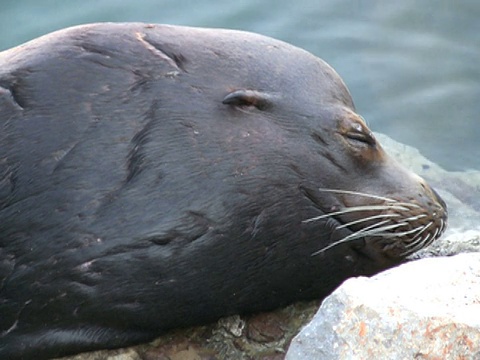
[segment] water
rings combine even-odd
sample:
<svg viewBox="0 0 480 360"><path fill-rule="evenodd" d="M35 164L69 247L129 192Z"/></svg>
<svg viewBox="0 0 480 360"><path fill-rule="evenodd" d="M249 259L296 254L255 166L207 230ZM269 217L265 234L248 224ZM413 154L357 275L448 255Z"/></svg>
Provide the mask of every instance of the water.
<svg viewBox="0 0 480 360"><path fill-rule="evenodd" d="M0 49L5 49L57 29L83 23L103 21L138 21L212 27L225 27L253 31L281 39L306 49L327 61L340 73L352 93L358 112L362 114L373 130L385 133L397 140L418 147L423 154L448 170L480 169L480 2L476 0L442 0L434 1L403 0L399 2L331 0L263 0L212 1L176 0L155 1L151 0L124 1L104 0L97 1L75 0L39 1L35 0L13 1L4 0L0 6Z"/></svg>

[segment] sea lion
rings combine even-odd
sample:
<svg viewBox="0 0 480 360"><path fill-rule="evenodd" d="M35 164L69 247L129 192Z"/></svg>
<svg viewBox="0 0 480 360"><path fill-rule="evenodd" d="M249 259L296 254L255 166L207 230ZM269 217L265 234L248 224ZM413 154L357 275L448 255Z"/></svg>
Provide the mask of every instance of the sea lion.
<svg viewBox="0 0 480 360"><path fill-rule="evenodd" d="M446 227L446 205L424 181L389 158L355 109L349 91L333 69L314 55L280 41L247 32L158 25L108 23L81 26L55 32L0 54L0 358L42 359L96 349L120 347L146 341L170 329L214 321L221 316L274 309L298 300L324 297L349 276L372 274L402 262L406 256L435 240Z"/></svg>

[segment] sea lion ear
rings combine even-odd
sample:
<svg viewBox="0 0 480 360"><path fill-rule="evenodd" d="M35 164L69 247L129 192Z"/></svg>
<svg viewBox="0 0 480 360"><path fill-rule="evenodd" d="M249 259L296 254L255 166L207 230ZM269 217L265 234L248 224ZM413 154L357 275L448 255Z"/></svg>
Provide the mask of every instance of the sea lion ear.
<svg viewBox="0 0 480 360"><path fill-rule="evenodd" d="M269 94L258 91L241 89L242 90L237 90L230 93L225 96L222 103L226 105L232 105L242 107L255 107L260 110L264 110L272 106L271 97Z"/></svg>

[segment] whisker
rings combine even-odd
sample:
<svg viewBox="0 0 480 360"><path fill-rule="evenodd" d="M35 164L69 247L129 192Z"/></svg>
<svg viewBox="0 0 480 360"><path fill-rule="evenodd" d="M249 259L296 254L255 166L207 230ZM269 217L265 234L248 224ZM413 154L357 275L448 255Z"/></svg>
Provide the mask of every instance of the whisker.
<svg viewBox="0 0 480 360"><path fill-rule="evenodd" d="M405 247L410 248L408 247L413 247L418 243L417 238L419 238L421 234L427 230L432 224L433 226L433 221L430 221L428 224L424 225L422 230L412 239L410 243L406 244Z"/></svg>
<svg viewBox="0 0 480 360"><path fill-rule="evenodd" d="M358 192L354 191L335 189L319 188L318 189L319 191L335 193L342 194L356 195L385 201L392 202L398 202L397 200L389 198L371 194Z"/></svg>
<svg viewBox="0 0 480 360"><path fill-rule="evenodd" d="M437 228L432 236L430 241L429 243L424 246L426 246L430 245L437 237L438 234L439 236L439 228Z"/></svg>
<svg viewBox="0 0 480 360"><path fill-rule="evenodd" d="M377 195L370 194L353 191L336 189L318 188L319 191L335 193L342 194L356 195L370 198L385 201L399 205L399 204L412 207L413 208L421 208L421 206L417 204L413 203L409 203L401 202L397 200L390 198Z"/></svg>
<svg viewBox="0 0 480 360"><path fill-rule="evenodd" d="M378 223L369 226L365 228L353 233L348 236L329 245L311 254L311 256L313 256L317 255L334 247L343 243L349 242L349 241L358 237L361 237L363 232L370 230L376 226L381 226L389 222L389 220L385 220ZM355 237L353 237L357 235L359 236Z"/></svg>
<svg viewBox="0 0 480 360"><path fill-rule="evenodd" d="M403 220L407 222L414 221L418 220L422 218L428 217L428 215L424 214L420 214L418 215L406 218Z"/></svg>
<svg viewBox="0 0 480 360"><path fill-rule="evenodd" d="M325 214L315 217L308 219L302 221L302 223L306 223L323 219L329 217L355 212L369 211L380 210L378 211L385 210L391 210L391 209L404 211L408 211L409 209L402 206L392 205L368 205L364 206L358 206L345 208L341 210Z"/></svg>
<svg viewBox="0 0 480 360"><path fill-rule="evenodd" d="M435 237L433 236L426 236L424 240L420 247L416 250L422 249L427 247L431 244L432 244L435 239Z"/></svg>
<svg viewBox="0 0 480 360"><path fill-rule="evenodd" d="M355 220L348 223L343 224L338 226L336 229L339 229L347 227L364 222L377 219L384 218L388 218L401 217L401 215L399 214L394 213L392 214L381 214Z"/></svg>
<svg viewBox="0 0 480 360"><path fill-rule="evenodd" d="M431 220L425 225L418 226L412 229L408 229L409 225L412 225L419 220L430 217L428 214L422 213L405 218L401 218L405 215L398 212L412 212L412 209L422 209L421 205L411 202L403 202L392 198L349 190L318 188L319 191L340 194L353 195L383 201L383 204L366 205L358 206L344 207L339 210L313 217L302 221L302 223L307 223L315 221L353 213L372 212L381 212L374 215L368 216L360 219L356 219L346 223L342 223L336 226L335 230L350 228L351 226L374 221L379 221L354 232L347 236L313 253L312 257L343 243L346 243L364 237L372 237L399 238L399 241L408 242L404 245L406 249L404 255L412 253L429 245L440 235L442 234L446 226L444 219L439 219L440 221L433 233L425 233L435 223ZM408 230L394 232L398 229L406 226ZM398 223L393 223L393 218L400 218Z"/></svg>
<svg viewBox="0 0 480 360"><path fill-rule="evenodd" d="M425 236L426 237L421 238L421 241L417 242L416 246L408 250L407 253L413 253L421 249L426 247L428 243L431 243L435 238L431 236L431 233L430 233Z"/></svg>
<svg viewBox="0 0 480 360"><path fill-rule="evenodd" d="M434 241L438 233L438 227L436 230L433 237L431 233L430 233L423 237L419 237L422 233L428 229L433 223L433 220L426 225L424 227L412 240L412 241L404 246L408 249L403 253L400 255L404 256L415 252L428 246Z"/></svg>
<svg viewBox="0 0 480 360"><path fill-rule="evenodd" d="M385 233L382 231L386 231L396 229L396 228L408 225L408 223L405 223L401 222L403 223L398 223L381 227L371 227L369 230L368 227L367 227L355 233L348 236L347 237L351 240L355 239L359 237L368 236L376 236L393 237L397 237L396 233L391 233L389 232ZM381 223L375 224L378 225L383 222L379 222ZM367 231L362 231L362 230L366 230Z"/></svg>
<svg viewBox="0 0 480 360"><path fill-rule="evenodd" d="M416 232L418 232L423 229L423 226L419 226L419 227L401 232L387 232L385 233L381 232L369 234L369 236L381 236L389 238L394 237L400 237L412 234ZM407 225L407 223L404 224ZM419 234L415 235L418 236L418 235Z"/></svg>
<svg viewBox="0 0 480 360"><path fill-rule="evenodd" d="M446 227L446 221L443 220L445 219L440 219L440 233L443 233Z"/></svg>

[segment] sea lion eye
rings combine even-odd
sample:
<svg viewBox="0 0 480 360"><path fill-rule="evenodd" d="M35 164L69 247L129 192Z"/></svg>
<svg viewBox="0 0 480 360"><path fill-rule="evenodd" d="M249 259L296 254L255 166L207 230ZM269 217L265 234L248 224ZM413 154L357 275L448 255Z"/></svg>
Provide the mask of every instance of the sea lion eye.
<svg viewBox="0 0 480 360"><path fill-rule="evenodd" d="M351 140L364 143L370 146L374 146L376 143L376 141L371 131L368 130L363 127L359 124L353 124L352 128L347 132L346 131L345 135L347 139Z"/></svg>
<svg viewBox="0 0 480 360"><path fill-rule="evenodd" d="M253 106L260 110L264 110L271 106L270 96L267 94L259 91L240 89L232 92L225 96L222 103L226 105L231 105L243 107L249 107Z"/></svg>

